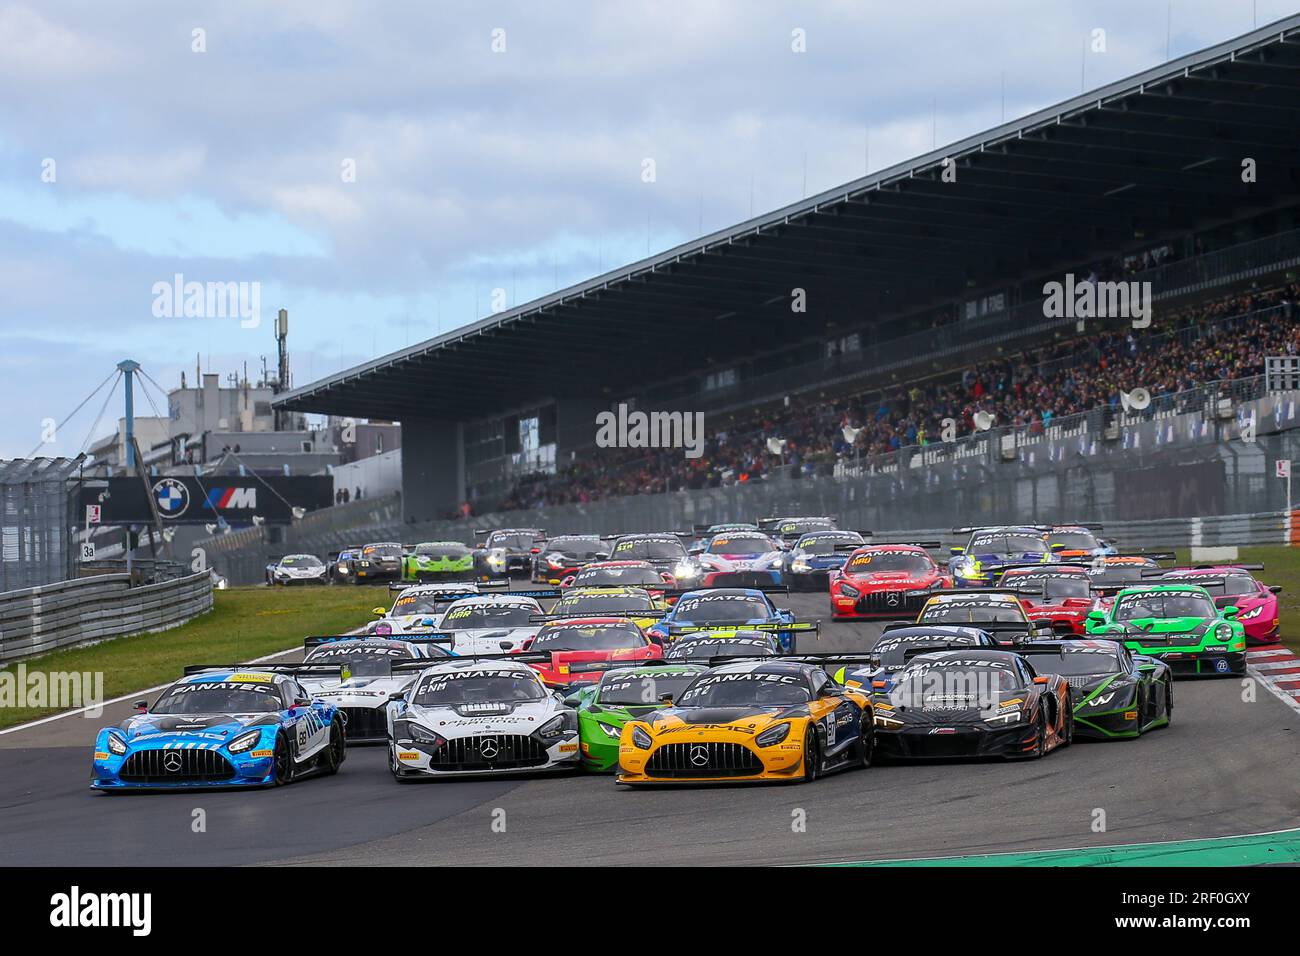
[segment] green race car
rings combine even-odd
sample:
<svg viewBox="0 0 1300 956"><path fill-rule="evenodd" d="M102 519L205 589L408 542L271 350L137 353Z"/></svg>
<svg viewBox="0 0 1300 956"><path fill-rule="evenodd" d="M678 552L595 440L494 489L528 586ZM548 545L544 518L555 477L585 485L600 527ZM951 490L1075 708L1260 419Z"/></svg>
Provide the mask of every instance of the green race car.
<svg viewBox="0 0 1300 956"><path fill-rule="evenodd" d="M461 542L449 541L419 543L401 559L401 580L407 582L446 580L451 581L472 581L476 579L476 559L472 550Z"/></svg>
<svg viewBox="0 0 1300 956"><path fill-rule="evenodd" d="M1109 607L1089 612L1086 622L1087 635L1121 640L1132 653L1156 658L1168 664L1175 675L1244 674L1246 663L1244 627L1236 618L1238 609L1234 606L1216 607L1214 599L1204 587L1183 582L1175 584L1136 585L1119 589Z"/></svg>
<svg viewBox="0 0 1300 956"><path fill-rule="evenodd" d="M585 770L593 772L612 772L618 769L620 737L625 724L663 706L659 698L665 695L676 696L700 674L708 670L707 666L695 664L674 664L658 661L635 666L612 665L597 683L587 685L566 697L566 703L577 710L581 764Z"/></svg>

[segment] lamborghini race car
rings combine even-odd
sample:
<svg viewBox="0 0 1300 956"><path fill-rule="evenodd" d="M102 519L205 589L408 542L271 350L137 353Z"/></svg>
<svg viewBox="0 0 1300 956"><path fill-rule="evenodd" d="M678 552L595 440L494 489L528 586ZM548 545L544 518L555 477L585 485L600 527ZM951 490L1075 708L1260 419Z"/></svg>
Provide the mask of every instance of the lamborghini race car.
<svg viewBox="0 0 1300 956"><path fill-rule="evenodd" d="M793 651L795 631L812 629L811 625L797 625L792 611L776 607L763 590L742 588L719 588L685 592L661 620L647 629L647 634L667 643L684 634L719 626L741 627L754 626L775 632L787 654Z"/></svg>
<svg viewBox="0 0 1300 956"><path fill-rule="evenodd" d="M475 529L475 535L483 539L475 549L483 564L492 576L508 578L513 572L531 572L533 557L540 552L545 542L545 533L542 529L530 528L493 529Z"/></svg>
<svg viewBox="0 0 1300 956"><path fill-rule="evenodd" d="M367 633L378 636L396 636L425 633L437 627L448 605L452 601L476 595L480 591L477 585L463 583L445 583L415 585L402 588L390 609L377 607L372 610L378 619L367 626Z"/></svg>
<svg viewBox="0 0 1300 956"><path fill-rule="evenodd" d="M662 659L663 651L658 642L651 640L634 622L622 617L586 617L553 621L542 625L534 637L526 641L522 648L532 658L542 656L542 660L531 662L547 686L562 686L596 680L600 671L583 670L584 664L618 661L637 661Z"/></svg>
<svg viewBox="0 0 1300 956"><path fill-rule="evenodd" d="M1001 647L1012 646L1024 640L1051 636L1054 630L1049 623L1032 620L1018 599L1024 595L1036 593L1029 588L971 589L967 588L934 595L928 600L915 621L919 625L959 625L976 626L990 633Z"/></svg>
<svg viewBox="0 0 1300 956"><path fill-rule="evenodd" d="M782 656L783 652L780 641L776 635L770 631L741 627L713 627L683 634L665 647L665 660L680 662L689 661L714 662L731 657L762 658Z"/></svg>
<svg viewBox="0 0 1300 956"><path fill-rule="evenodd" d="M668 575L680 586L691 586L700 579L701 566L694 556L689 554L678 535L671 533L624 534L614 540L609 549L610 561L643 561L662 574Z"/></svg>
<svg viewBox="0 0 1300 956"><path fill-rule="evenodd" d="M151 708L144 700L136 703L136 715L111 728L102 729L97 736L92 769L92 788L108 792L135 789L170 789L278 786L312 774L334 774L346 756L344 720L333 703L313 699L293 674L310 670L302 665L273 667L254 665L233 665L218 667L188 667L184 677L164 690Z"/></svg>
<svg viewBox="0 0 1300 956"><path fill-rule="evenodd" d="M950 587L950 577L929 555L924 544L880 544L861 547L851 553L840 571L830 575L829 584L833 620L913 617L936 590Z"/></svg>
<svg viewBox="0 0 1300 956"><path fill-rule="evenodd" d="M473 551L463 543L455 541L435 541L419 543L402 557L400 580L412 582L437 581L473 581L490 577L486 568L480 570L477 566L480 562Z"/></svg>
<svg viewBox="0 0 1300 956"><path fill-rule="evenodd" d="M782 585L784 575L784 550L771 538L762 532L739 532L715 535L697 558L703 575L699 587L761 587L767 585ZM689 586L692 582L686 581L683 586Z"/></svg>
<svg viewBox="0 0 1300 956"><path fill-rule="evenodd" d="M665 589L676 588L676 582L670 573L657 571L648 561L604 561L587 564L576 573L565 577L560 584L563 588L580 587L628 586L645 588L657 597L662 597Z"/></svg>
<svg viewBox="0 0 1300 956"><path fill-rule="evenodd" d="M545 617L549 619L611 615L626 617L642 628L648 627L664 616L668 608L667 602L662 598L654 598L645 588L621 587L576 587L567 589Z"/></svg>
<svg viewBox="0 0 1300 956"><path fill-rule="evenodd" d="M1172 714L1172 673L1168 665L1153 658L1132 654L1121 644L1108 640L1067 640L1029 643L1018 649L1039 674L1056 674L1065 679L1072 687L1074 702L1074 728L1076 736L1097 739L1136 737L1148 730L1169 725Z"/></svg>
<svg viewBox="0 0 1300 956"><path fill-rule="evenodd" d="M1214 599L1216 606L1221 608L1230 605L1238 607L1237 621L1242 624L1248 644L1268 644L1276 641L1279 633L1279 607L1276 595L1283 589L1279 586L1267 586L1255 579L1249 572L1263 570L1263 564L1237 564L1218 566L1202 566L1171 570L1162 575L1162 580L1184 580L1204 586Z"/></svg>
<svg viewBox="0 0 1300 956"><path fill-rule="evenodd" d="M577 709L582 767L591 772L611 772L617 769L621 731L627 722L660 708L662 696L677 696L699 675L708 670L701 664L657 662L631 666L619 665L601 675L598 682L581 688L565 699L565 703Z"/></svg>
<svg viewBox="0 0 1300 956"><path fill-rule="evenodd" d="M346 578L357 584L378 583L384 581L395 581L401 578L402 570L402 562L405 552L400 543L383 542L368 544L362 547L350 563L350 573Z"/></svg>
<svg viewBox="0 0 1300 956"><path fill-rule="evenodd" d="M1058 675L1039 675L1025 657L1003 650L973 649L922 654L914 657L892 677L872 681L877 743L880 756L911 758L996 757L1039 757L1070 742L1073 734L1073 696L1068 682Z"/></svg>
<svg viewBox="0 0 1300 956"><path fill-rule="evenodd" d="M393 671L392 664L401 661L448 657L450 652L444 647L426 640L400 640L347 635L309 637L303 642L306 653L304 663L310 665L334 665L340 669L340 673L303 673L299 682L314 698L326 701L336 707L345 724L347 745L380 742L387 739L386 707L390 697L406 690L416 675L410 672Z"/></svg>
<svg viewBox="0 0 1300 956"><path fill-rule="evenodd" d="M999 573L1009 567L1055 563L1057 559L1044 539L1041 531L1034 527L1016 527L953 529L955 533L970 533L966 546L950 548L953 557L949 560L949 571L955 587L984 587L993 583Z"/></svg>
<svg viewBox="0 0 1300 956"><path fill-rule="evenodd" d="M1086 615L1094 606L1092 581L1085 566L1051 565L1007 569L1000 576L996 586L1013 588L1028 587L1042 590L1021 596L1021 602L1029 619L1050 624L1056 633L1082 636L1085 632Z"/></svg>
<svg viewBox="0 0 1300 956"><path fill-rule="evenodd" d="M1049 547L1062 561L1084 560L1118 554L1115 548L1110 542L1098 538L1094 532L1102 529L1099 524L1089 525L1062 525L1046 527L1044 537Z"/></svg>
<svg viewBox="0 0 1300 956"><path fill-rule="evenodd" d="M811 781L828 771L869 766L876 748L872 706L868 694L835 684L819 664L780 659L723 664L699 676L666 706L625 724L620 741L618 783L626 785L758 781Z"/></svg>
<svg viewBox="0 0 1300 956"><path fill-rule="evenodd" d="M832 516L788 516L763 518L758 521L759 530L771 536L784 547L805 534L816 531L838 530L837 519Z"/></svg>
<svg viewBox="0 0 1300 956"><path fill-rule="evenodd" d="M267 570L267 584L284 586L312 584L325 585L329 579L327 565L314 555L308 554L285 555Z"/></svg>
<svg viewBox="0 0 1300 956"><path fill-rule="evenodd" d="M1160 659L1169 665L1176 675L1244 674L1246 665L1246 643L1243 625L1237 619L1236 606L1218 608L1205 586L1186 583L1161 583L1119 589L1110 608L1089 612L1087 629L1089 635L1122 641L1131 652Z"/></svg>
<svg viewBox="0 0 1300 956"><path fill-rule="evenodd" d="M830 577L844 566L852 549L862 547L865 543L862 535L854 531L818 531L801 535L789 549L782 553L782 578L791 591L826 591Z"/></svg>
<svg viewBox="0 0 1300 956"><path fill-rule="evenodd" d="M531 580L536 583L558 585L567 577L575 574L585 565L594 561L607 560L609 556L607 543L597 535L563 535L549 539L532 559Z"/></svg>
<svg viewBox="0 0 1300 956"><path fill-rule="evenodd" d="M849 687L870 689L873 680L890 678L912 658L920 654L949 650L997 648L998 644L988 632L973 626L921 625L887 629L868 652L866 661L853 665L839 667L833 674L836 681Z"/></svg>
<svg viewBox="0 0 1300 956"><path fill-rule="evenodd" d="M579 756L576 712L564 705L559 694L545 687L533 669L521 661L465 659L436 663L419 671L415 684L388 709L389 768L398 782L406 782L419 777L477 776L494 773L544 772L576 767ZM419 663L398 665L399 669L419 669Z"/></svg>

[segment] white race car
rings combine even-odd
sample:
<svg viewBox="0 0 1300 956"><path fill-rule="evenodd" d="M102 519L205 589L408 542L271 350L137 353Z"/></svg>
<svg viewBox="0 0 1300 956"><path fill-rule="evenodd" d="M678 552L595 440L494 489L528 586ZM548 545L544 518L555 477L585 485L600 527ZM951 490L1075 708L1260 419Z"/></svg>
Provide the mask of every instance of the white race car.
<svg viewBox="0 0 1300 956"><path fill-rule="evenodd" d="M303 584L319 584L323 585L328 583L328 566L314 555L306 554L285 555L276 563L267 567L267 584L284 586Z"/></svg>
<svg viewBox="0 0 1300 956"><path fill-rule="evenodd" d="M471 776L500 772L551 771L578 766L579 754L577 712L565 705L560 693L544 687L535 671L524 663L507 660L451 660L421 670L413 687L398 701L388 706L390 747L389 766L399 783L418 777Z"/></svg>
<svg viewBox="0 0 1300 956"><path fill-rule="evenodd" d="M378 636L395 636L426 633L437 628L445 611L453 600L479 594L479 589L474 583L438 583L413 585L402 588L390 610L379 607L373 609L378 618L367 626L366 633Z"/></svg>
<svg viewBox="0 0 1300 956"><path fill-rule="evenodd" d="M521 650L526 643L536 636L544 621L540 620L544 612L536 598L507 594L463 598L452 603L440 620L437 629L438 635L449 635L452 640L447 646L457 655L502 654Z"/></svg>
<svg viewBox="0 0 1300 956"><path fill-rule="evenodd" d="M449 651L435 643L386 639L359 635L344 635L335 637L309 637L303 642L307 653L304 664L338 665L342 669L340 675L304 673L298 680L311 696L335 705L344 720L347 744L384 742L387 738L386 707L391 696L407 689L417 676L413 671L392 671L395 662L449 657Z"/></svg>

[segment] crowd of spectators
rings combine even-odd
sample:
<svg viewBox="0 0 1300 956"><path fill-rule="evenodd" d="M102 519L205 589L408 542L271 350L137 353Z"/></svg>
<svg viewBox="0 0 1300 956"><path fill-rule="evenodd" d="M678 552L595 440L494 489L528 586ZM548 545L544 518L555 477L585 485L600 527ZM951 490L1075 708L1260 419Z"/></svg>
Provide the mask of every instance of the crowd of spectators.
<svg viewBox="0 0 1300 956"><path fill-rule="evenodd" d="M976 430L976 413L985 412L996 426L1044 428L1056 419L1105 406L1119 406L1121 393L1141 387L1157 398L1213 382L1263 375L1265 356L1300 352L1300 329L1293 314L1300 288L1290 285L1265 292L1251 291L1222 298L1171 314L1158 315L1147 330L1109 330L1076 336L996 360L971 365L927 380L832 401L791 402L787 407L732 423L708 436L702 457L686 459L680 449L604 451L561 466L554 475L536 476L515 486L501 507L508 509L585 502L600 498L719 486L763 480L778 467L793 475L830 474L838 461L858 460L944 439L953 426L959 438Z"/></svg>

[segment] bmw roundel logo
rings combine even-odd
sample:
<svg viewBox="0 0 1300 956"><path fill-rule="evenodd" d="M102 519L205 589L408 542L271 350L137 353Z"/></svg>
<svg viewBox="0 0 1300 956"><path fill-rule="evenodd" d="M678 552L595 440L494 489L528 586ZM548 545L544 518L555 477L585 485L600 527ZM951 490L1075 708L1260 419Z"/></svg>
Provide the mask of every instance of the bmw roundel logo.
<svg viewBox="0 0 1300 956"><path fill-rule="evenodd" d="M163 478L154 484L153 493L160 517L165 518L176 518L182 515L188 508L190 501L189 492L184 483L174 478Z"/></svg>

